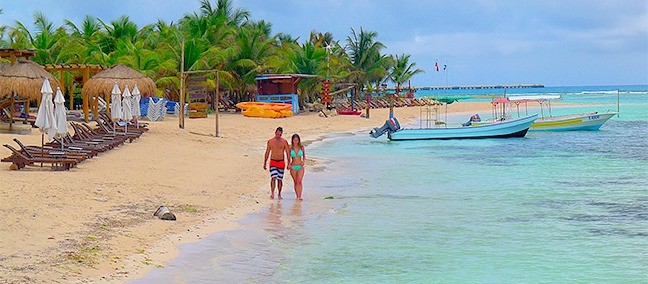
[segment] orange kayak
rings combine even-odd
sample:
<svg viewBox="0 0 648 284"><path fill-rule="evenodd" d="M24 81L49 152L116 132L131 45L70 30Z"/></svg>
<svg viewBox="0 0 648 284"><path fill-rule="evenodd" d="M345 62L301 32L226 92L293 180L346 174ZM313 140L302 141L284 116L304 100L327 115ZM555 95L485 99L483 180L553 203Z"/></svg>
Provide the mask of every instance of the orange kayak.
<svg viewBox="0 0 648 284"><path fill-rule="evenodd" d="M292 111L288 110L275 111L275 110L253 106L252 106L242 111L243 116L254 117L275 118L279 118L291 116L293 115Z"/></svg>
<svg viewBox="0 0 648 284"><path fill-rule="evenodd" d="M242 110L245 111L252 107L256 107L258 108L277 111L289 110L293 109L291 104L279 103L275 103L255 102L243 102L236 104L236 108L237 107Z"/></svg>

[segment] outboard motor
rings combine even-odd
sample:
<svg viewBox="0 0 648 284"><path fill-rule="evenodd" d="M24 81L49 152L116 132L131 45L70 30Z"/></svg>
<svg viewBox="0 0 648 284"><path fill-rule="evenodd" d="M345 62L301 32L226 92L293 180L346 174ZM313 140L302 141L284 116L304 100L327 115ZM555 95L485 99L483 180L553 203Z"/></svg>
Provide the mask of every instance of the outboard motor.
<svg viewBox="0 0 648 284"><path fill-rule="evenodd" d="M479 115L478 114L474 114L474 115L470 117L469 121L466 121L468 122L462 124L462 126L469 126L473 123L471 122L481 122L481 119Z"/></svg>
<svg viewBox="0 0 648 284"><path fill-rule="evenodd" d="M398 131L401 127L398 121L395 117L393 117L388 120L387 120L383 126L374 128L370 133L370 134L373 138L377 138L381 136L385 133L387 132L392 133Z"/></svg>

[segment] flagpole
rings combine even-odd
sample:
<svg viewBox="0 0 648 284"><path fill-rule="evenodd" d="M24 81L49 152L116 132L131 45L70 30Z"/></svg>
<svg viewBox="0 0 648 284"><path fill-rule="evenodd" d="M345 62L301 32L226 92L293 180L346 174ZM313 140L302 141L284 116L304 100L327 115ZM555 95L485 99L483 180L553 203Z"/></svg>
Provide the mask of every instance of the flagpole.
<svg viewBox="0 0 648 284"><path fill-rule="evenodd" d="M444 63L444 68L445 82L445 86L448 87L447 69L447 59L445 65Z"/></svg>

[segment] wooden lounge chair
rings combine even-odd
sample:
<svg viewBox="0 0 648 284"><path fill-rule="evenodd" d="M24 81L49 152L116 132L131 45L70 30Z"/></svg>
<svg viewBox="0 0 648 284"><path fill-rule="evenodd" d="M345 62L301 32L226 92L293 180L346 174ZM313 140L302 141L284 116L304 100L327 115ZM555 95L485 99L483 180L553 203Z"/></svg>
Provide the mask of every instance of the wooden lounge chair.
<svg viewBox="0 0 648 284"><path fill-rule="evenodd" d="M115 146L108 144L99 142L78 140L73 139L68 133L68 135L60 138L54 138L54 141L47 143L46 145L56 148L57 147L61 147L61 142L64 147L75 147L80 148L85 150L89 150L97 152L104 152L113 148Z"/></svg>
<svg viewBox="0 0 648 284"><path fill-rule="evenodd" d="M112 128L112 126L107 123L97 122L98 127L99 127L97 131L101 133L108 134L121 135L125 136L129 138L129 142L131 142L135 139L140 137L142 134L142 132L131 132L129 128L129 132L125 132L124 129L116 129Z"/></svg>
<svg viewBox="0 0 648 284"><path fill-rule="evenodd" d="M63 142L80 144L83 145L90 145L108 150L112 149L125 143L125 139L121 139L109 140L101 139L94 137L74 137L69 134L65 136Z"/></svg>
<svg viewBox="0 0 648 284"><path fill-rule="evenodd" d="M78 147L71 146L64 144L63 151L63 152L72 153L84 154L90 158L96 156L98 152L89 149L85 149ZM35 149L40 151L41 148L46 151L53 151L57 152L61 151L61 148L59 144L58 147L55 147L50 144L46 144L41 147L42 146L24 146L24 144L20 141L15 138L13 139L17 144L22 145L26 148L31 150Z"/></svg>
<svg viewBox="0 0 648 284"><path fill-rule="evenodd" d="M128 128L129 132L146 132L150 129L148 129L148 124L146 123L139 123L140 128L137 128L134 124L130 123ZM108 114L104 113L100 113L99 116L100 120L101 120L105 123L110 125L110 129L111 127L112 129L113 121ZM115 127L117 131L124 131L125 127L114 124L118 126ZM99 121L96 122L99 123Z"/></svg>
<svg viewBox="0 0 648 284"><path fill-rule="evenodd" d="M61 157L43 157L33 156L25 154L11 146L6 144L4 144L5 147L11 150L13 154L11 156L4 158L0 161L5 162L12 162L11 169L17 170L23 168L28 165L33 166L37 164L50 164L52 169L57 170L68 170L73 167L78 163L77 160Z"/></svg>
<svg viewBox="0 0 648 284"><path fill-rule="evenodd" d="M62 157L77 160L78 163L89 158L92 157L90 153L73 152L68 149L64 147L63 149L59 148L34 146L26 146L19 140L14 138L13 140L18 144L23 154L30 154L27 156L47 157L54 158L58 158Z"/></svg>
<svg viewBox="0 0 648 284"><path fill-rule="evenodd" d="M101 133L94 130L88 126L84 124L71 123L75 133L72 138L80 140L97 142L110 144L116 146L123 144L129 138L125 136L118 136L111 134Z"/></svg>

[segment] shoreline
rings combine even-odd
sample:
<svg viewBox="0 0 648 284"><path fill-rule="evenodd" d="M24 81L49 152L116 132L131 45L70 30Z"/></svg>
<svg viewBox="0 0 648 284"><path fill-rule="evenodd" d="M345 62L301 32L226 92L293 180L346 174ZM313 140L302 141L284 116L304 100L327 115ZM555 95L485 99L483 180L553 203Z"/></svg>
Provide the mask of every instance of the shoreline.
<svg viewBox="0 0 648 284"><path fill-rule="evenodd" d="M138 139L86 161L70 171L56 172L45 169L25 169L18 171L8 171L9 163L2 163L0 171L3 187L0 192L1 210L7 213L0 227L5 235L0 242L0 279L4 282L98 282L121 283L142 277L157 267L162 267L179 254L178 245L198 241L208 235L236 228L238 221L270 204L267 173L261 169L265 143L277 126L283 126L287 134L300 133L310 144L332 134L354 133L383 125L389 109L371 109L371 118L340 116L324 118L315 113L306 113L283 119L246 118L239 113L224 113L219 116L221 138L209 137L199 133L214 133L213 115L206 119L188 120L185 129L177 129L177 117L168 117L158 122L149 122L150 131ZM448 113L490 111L490 102L462 103L448 106ZM30 135L0 134L2 144L11 144L14 136L27 145L40 145L40 132L34 128ZM173 222L162 221L151 215L160 204L169 207L179 219ZM416 119L419 114L419 107L395 108L395 112L402 121ZM4 148L0 152L1 157L9 156L10 152Z"/></svg>

